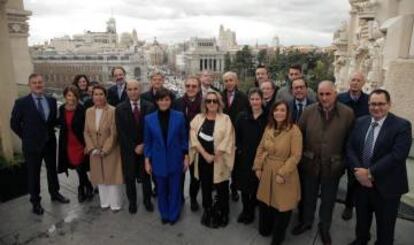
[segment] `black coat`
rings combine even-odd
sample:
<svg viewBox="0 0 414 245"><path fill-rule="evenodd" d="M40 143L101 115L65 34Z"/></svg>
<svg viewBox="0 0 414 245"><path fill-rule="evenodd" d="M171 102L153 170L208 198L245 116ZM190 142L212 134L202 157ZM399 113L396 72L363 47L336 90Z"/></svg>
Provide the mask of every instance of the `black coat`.
<svg viewBox="0 0 414 245"><path fill-rule="evenodd" d="M155 93L154 95L153 90L151 87L148 91L141 94L140 98L149 102L154 105L156 109L158 109L158 105L156 104ZM171 92L172 97L172 101L173 103L175 99L175 95L172 93Z"/></svg>
<svg viewBox="0 0 414 245"><path fill-rule="evenodd" d="M56 99L48 96L45 96L49 106L50 112L47 121L44 120L38 110L31 94L29 94L16 100L12 111L12 115L10 121L10 127L19 137L22 141L22 147L23 153L41 153L46 145L47 145L50 151L56 151L56 144L55 127L57 124L57 104Z"/></svg>
<svg viewBox="0 0 414 245"><path fill-rule="evenodd" d="M236 145L237 149L236 154L236 162L234 168L234 180L238 189L251 193L256 191L257 187L258 181L252 168L256 153L256 150L259 145L267 123L267 117L264 112L256 119L254 119L252 112L249 110L239 114L236 123Z"/></svg>
<svg viewBox="0 0 414 245"><path fill-rule="evenodd" d="M276 91L275 91L272 97L264 106L264 112L267 117L269 114L269 112L271 108L275 101L276 95Z"/></svg>
<svg viewBox="0 0 414 245"><path fill-rule="evenodd" d="M296 104L295 105L296 101L295 99L288 102L290 112L292 121L294 123L298 123L298 122L300 118L298 118L298 110ZM306 107L316 102L309 98L306 98L306 104L303 109L302 111L302 113L305 108Z"/></svg>
<svg viewBox="0 0 414 245"><path fill-rule="evenodd" d="M354 101L351 97L349 91L345 92L338 95L338 101L352 108L354 112L355 117L358 118L369 114L368 99L368 95L362 92L360 96L357 101Z"/></svg>
<svg viewBox="0 0 414 245"><path fill-rule="evenodd" d="M229 116L232 122L233 126L235 126L235 124L237 117L240 112L248 110L249 106L249 102L247 96L242 92L237 89L236 88L234 96L233 101L230 107L228 107L227 102L227 92L228 91L224 90L222 96L223 98L224 108L223 112Z"/></svg>
<svg viewBox="0 0 414 245"><path fill-rule="evenodd" d="M184 100L184 97L180 97L174 101L173 109L174 109L183 113L184 115L185 116L187 129L189 129L190 125L190 123L194 117L191 117L191 119L186 111L186 108ZM201 99L200 101L200 106L198 107L197 114L201 112ZM201 93L197 96L202 96Z"/></svg>
<svg viewBox="0 0 414 245"><path fill-rule="evenodd" d="M58 161L58 173L68 173L68 168L71 169L73 168L69 162L69 159L67 154L68 126L66 123L65 112L65 105L61 105L59 108L59 112L58 125L60 127L59 136ZM73 118L72 125L72 129L75 136L80 143L85 147L85 142L83 132L84 132L85 118L85 107L80 104L77 105ZM88 157L85 156L85 160L84 164L88 165Z"/></svg>
<svg viewBox="0 0 414 245"><path fill-rule="evenodd" d="M109 104L115 107L122 102L128 99L128 97L126 91L126 85L125 83L125 87L122 93L121 99L119 99L118 94L117 85L114 85L110 87L107 91L107 100Z"/></svg>
<svg viewBox="0 0 414 245"><path fill-rule="evenodd" d="M128 179L134 178L137 174L138 164L143 164L144 156L135 154L135 147L143 142L144 124L144 117L155 110L154 106L149 102L140 98L140 119L138 125L134 118L132 108L129 100L124 101L117 106L115 110L115 117L116 125L118 136L118 141L120 145L122 162L124 177Z"/></svg>

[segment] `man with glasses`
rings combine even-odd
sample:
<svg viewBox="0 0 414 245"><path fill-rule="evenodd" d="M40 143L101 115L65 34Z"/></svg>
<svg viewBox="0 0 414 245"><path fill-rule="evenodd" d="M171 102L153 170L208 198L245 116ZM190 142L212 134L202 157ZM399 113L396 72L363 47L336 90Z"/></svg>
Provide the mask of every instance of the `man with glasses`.
<svg viewBox="0 0 414 245"><path fill-rule="evenodd" d="M183 112L186 122L187 131L189 131L189 126L191 121L197 114L201 112L201 100L202 102L201 86L202 86L200 81L197 77L189 76L185 81L185 93L182 97L177 99L174 104L174 109ZM190 201L191 209L193 212L199 210L199 205L197 199L198 192L200 187L199 180L195 178L194 171L194 164L191 164L190 167ZM184 193L185 172L182 180L182 193Z"/></svg>
<svg viewBox="0 0 414 245"><path fill-rule="evenodd" d="M356 218L356 240L349 244L354 245L367 245L370 238L370 230L373 214L375 214L377 239L375 244L393 244L395 227L401 196L408 192L408 183L406 166L406 162L410 149L412 141L411 123L408 121L389 112L391 105L390 95L386 90L380 89L376 89L369 94L369 110L370 114L359 118L356 122L348 141L347 148L346 161L349 168L353 170L357 183L355 194Z"/></svg>
<svg viewBox="0 0 414 245"><path fill-rule="evenodd" d="M313 223L319 191L321 196L321 201L319 211L319 234L324 245L329 245L333 243L330 234L330 229L333 211L335 204L339 181L344 172L345 166L343 160L343 154L345 150L345 141L353 123L354 118L353 111L349 108L336 100L336 90L333 81L321 81L318 86L318 96L319 102L308 106L303 112L299 120L299 125L303 135L303 154L301 162L304 175L304 180L302 193L303 203L303 219L292 231L292 235L298 235L310 229Z"/></svg>
<svg viewBox="0 0 414 245"><path fill-rule="evenodd" d="M308 97L308 86L306 81L302 78L298 78L298 79L293 80L291 84L291 88L292 94L294 99L289 102L292 120L294 123L298 123L299 120L302 113L305 108L306 107L314 103L315 101Z"/></svg>
<svg viewBox="0 0 414 245"><path fill-rule="evenodd" d="M365 79L364 75L360 72L355 72L352 76L349 82L349 90L345 92L338 95L338 100L342 103L350 107L354 112L355 117L358 118L369 114L368 105L368 95L361 90L365 83ZM354 198L356 185L357 183L354 176L352 169L347 169L347 176L348 180L347 187L347 191L345 203L345 208L342 214L342 218L345 220L349 220L353 217Z"/></svg>

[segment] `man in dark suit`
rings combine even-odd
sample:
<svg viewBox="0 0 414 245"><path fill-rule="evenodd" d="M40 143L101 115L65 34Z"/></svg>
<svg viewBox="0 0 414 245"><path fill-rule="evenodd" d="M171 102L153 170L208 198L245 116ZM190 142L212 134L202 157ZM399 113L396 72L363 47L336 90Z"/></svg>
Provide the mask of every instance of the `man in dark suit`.
<svg viewBox="0 0 414 245"><path fill-rule="evenodd" d="M62 203L69 203L69 199L66 198L59 193L59 185L56 166L56 137L54 128L57 124L57 103L55 99L44 94L44 82L42 76L38 74L31 74L29 77L29 85L31 92L29 95L20 98L16 100L13 109L10 122L11 128L19 137L22 141L22 150L27 165L30 200L33 206L32 212L38 215L42 215L44 211L40 203L41 199L40 194L40 179L41 165L43 160L45 161L47 172L48 189L52 200Z"/></svg>
<svg viewBox="0 0 414 245"><path fill-rule="evenodd" d="M347 156L346 160L349 168L353 169L358 183L356 190L355 200L357 221L356 228L356 240L351 243L353 245L360 245L367 244L370 237L369 233L372 220L373 212L375 214L377 227L377 240L375 244L382 245L388 245L393 244L395 225L399 207L401 195L408 192L408 183L406 165L406 160L408 156L412 141L412 134L410 122L389 112L391 106L390 95L386 90L378 89L371 92L369 96L369 109L370 115L364 116L357 120L348 141L347 148Z"/></svg>
<svg viewBox="0 0 414 245"><path fill-rule="evenodd" d="M155 70L150 75L150 80L151 86L149 90L148 91L141 94L141 99L143 99L149 102L150 102L157 108L156 100L155 99L155 95L157 91L159 89L164 87L165 77L163 73L161 71ZM171 93L173 101L175 100L175 96L172 94Z"/></svg>
<svg viewBox="0 0 414 245"><path fill-rule="evenodd" d="M306 81L302 78L299 78L292 81L291 85L291 89L292 93L294 99L288 102L289 106L289 110L291 113L291 118L294 123L298 123L304 109L312 104L316 102L308 97L308 86ZM299 163L298 170L300 181L301 190L304 190L304 178L305 172L304 174L303 164ZM303 197L298 204L298 213L299 223L303 222L303 208L304 210L303 201Z"/></svg>
<svg viewBox="0 0 414 245"><path fill-rule="evenodd" d="M276 96L277 89L278 89L274 82L270 80L268 80L260 82L260 90L262 91L263 95L263 107L264 107L263 111L265 114L266 115L268 114L272 105L274 104Z"/></svg>
<svg viewBox="0 0 414 245"><path fill-rule="evenodd" d="M213 74L208 70L204 70L200 73L199 77L201 84L201 92L203 97L205 96L210 89L219 92L219 91L220 90L213 86Z"/></svg>
<svg viewBox="0 0 414 245"><path fill-rule="evenodd" d="M127 100L128 98L126 91L126 85L125 78L126 72L124 68L120 66L116 67L115 67L111 70L111 74L116 84L112 86L108 89L108 94L107 99L109 104L115 107L120 103L123 101Z"/></svg>
<svg viewBox="0 0 414 245"><path fill-rule="evenodd" d="M293 80L291 84L291 89L293 97L293 100L290 101L289 104L292 120L294 123L298 123L298 122L303 111L306 107L314 103L315 103L315 101L308 97L308 86L306 81L302 78L298 78L298 79Z"/></svg>
<svg viewBox="0 0 414 245"><path fill-rule="evenodd" d="M140 85L138 81L134 80L129 80L126 84L126 88L128 99L121 103L116 107L115 116L116 123L121 151L121 155L127 196L129 201L129 212L134 215L137 211L137 204L136 181L138 176L141 176L142 181L143 201L145 207L147 211L152 212L154 208L151 202L151 184L150 177L144 170L143 139L144 121L144 117L155 110L154 106L150 102L140 99Z"/></svg>
<svg viewBox="0 0 414 245"><path fill-rule="evenodd" d="M236 73L231 71L227 71L223 76L223 80L225 89L222 94L224 104L225 104L223 112L229 116L234 128L235 126L236 119L239 113L248 109L249 107L249 102L247 96L242 92L238 90L237 86L239 81ZM230 186L232 194L231 195L233 201L238 201L239 197L236 187L232 183Z"/></svg>
<svg viewBox="0 0 414 245"><path fill-rule="evenodd" d="M338 101L352 108L354 112L355 118L358 118L369 114L368 103L368 95L361 90L365 83L365 79L364 75L360 72L355 72L352 76L349 82L349 90L338 95ZM347 171L347 176L348 180L347 185L347 192L345 202L345 208L342 214L342 218L345 220L350 220L353 215L354 199L357 182L354 177L353 170L348 168Z"/></svg>

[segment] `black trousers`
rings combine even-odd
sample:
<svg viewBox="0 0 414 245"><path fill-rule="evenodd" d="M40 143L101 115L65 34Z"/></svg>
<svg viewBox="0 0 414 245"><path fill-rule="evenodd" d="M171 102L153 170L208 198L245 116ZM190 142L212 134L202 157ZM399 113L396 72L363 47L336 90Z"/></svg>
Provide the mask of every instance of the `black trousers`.
<svg viewBox="0 0 414 245"><path fill-rule="evenodd" d="M259 233L263 236L268 236L273 234L273 241L276 242L276 241L280 242L284 240L287 228L289 224L292 212L293 211L289 211L281 212L276 209L265 204L259 201Z"/></svg>
<svg viewBox="0 0 414 245"><path fill-rule="evenodd" d="M378 245L393 245L395 227L401 196L390 198L384 198L375 187L371 188L367 188L362 186L358 183L355 194L355 201L357 223L356 226L356 233L357 239L363 242L368 242L370 236L369 234L373 216L375 213L376 222L377 240L375 244Z"/></svg>
<svg viewBox="0 0 414 245"><path fill-rule="evenodd" d="M305 175L303 167L304 166L300 163L299 162L298 169L299 179L300 183L300 187L302 192L304 191L305 187L304 183L305 181L304 175ZM302 197L298 203L297 209L298 211L298 218L300 223L304 222L303 221L304 206L303 204L304 202Z"/></svg>
<svg viewBox="0 0 414 245"><path fill-rule="evenodd" d="M330 227L332 222L332 217L333 211L335 204L337 192L338 188L339 178L332 178L316 176L305 174L304 178L303 203L304 207L303 220L304 225L310 225L313 223L319 191L320 189L321 197L321 202L319 210L319 227L322 232L329 232Z"/></svg>
<svg viewBox="0 0 414 245"><path fill-rule="evenodd" d="M191 164L189 168L190 176L190 182L189 195L191 200L197 200L197 196L200 188L200 181L195 177L194 168L194 164ZM183 174L182 181L181 186L182 184L182 192L184 196L184 192L185 180L186 175L184 172Z"/></svg>
<svg viewBox="0 0 414 245"><path fill-rule="evenodd" d="M355 205L355 193L358 183L356 179L355 178L353 170L349 169L347 169L347 190L345 202L345 206L348 208L352 209Z"/></svg>
<svg viewBox="0 0 414 245"><path fill-rule="evenodd" d="M256 192L242 191L241 193L243 209L243 212L250 215L254 215L255 208L257 201L256 196Z"/></svg>
<svg viewBox="0 0 414 245"><path fill-rule="evenodd" d="M28 186L30 197L30 201L34 204L40 203L41 199L40 194L40 177L42 161L44 160L45 162L47 173L48 190L51 196L57 194L60 188L57 175L56 160L56 144L51 142L46 144L42 151L43 152L24 152L24 156L27 164L28 182Z"/></svg>
<svg viewBox="0 0 414 245"><path fill-rule="evenodd" d="M217 190L217 201L216 205L220 210L222 214L227 215L229 214L229 181L225 181L218 183L214 184L213 180L214 178L214 174L213 163L208 163L201 157L199 157L199 174L202 193L202 205L204 209L211 209L213 206L213 199L212 194L213 190Z"/></svg>
<svg viewBox="0 0 414 245"><path fill-rule="evenodd" d="M128 198L130 204L134 203L135 205L137 202L137 195L136 184L138 181L138 176L141 176L142 181L142 185L143 201L150 200L152 194L151 177L145 171L143 162L139 161L138 160L132 168L131 166L132 172L132 173L125 174L125 182L127 198Z"/></svg>
<svg viewBox="0 0 414 245"><path fill-rule="evenodd" d="M76 169L77 175L78 173L79 183L79 188L88 187L92 189L92 185L87 174L87 167L85 163L81 163Z"/></svg>

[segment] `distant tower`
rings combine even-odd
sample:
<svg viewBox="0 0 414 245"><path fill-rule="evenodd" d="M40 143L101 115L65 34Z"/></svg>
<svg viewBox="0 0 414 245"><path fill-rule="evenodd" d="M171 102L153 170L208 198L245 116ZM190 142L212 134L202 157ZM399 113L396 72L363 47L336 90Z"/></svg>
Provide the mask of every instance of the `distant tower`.
<svg viewBox="0 0 414 245"><path fill-rule="evenodd" d="M115 18L112 17L106 22L107 26L107 32L110 33L116 33L116 23Z"/></svg>
<svg viewBox="0 0 414 245"><path fill-rule="evenodd" d="M134 44L137 44L138 42L138 37L137 32L134 28L132 32L132 37Z"/></svg>
<svg viewBox="0 0 414 245"><path fill-rule="evenodd" d="M278 36L277 35L273 37L272 41L272 45L275 47L279 47L280 45L280 40Z"/></svg>

